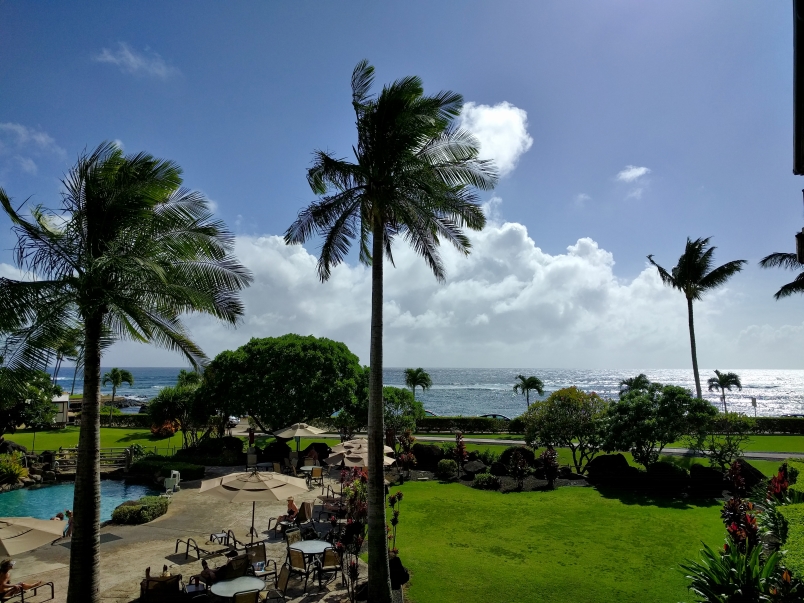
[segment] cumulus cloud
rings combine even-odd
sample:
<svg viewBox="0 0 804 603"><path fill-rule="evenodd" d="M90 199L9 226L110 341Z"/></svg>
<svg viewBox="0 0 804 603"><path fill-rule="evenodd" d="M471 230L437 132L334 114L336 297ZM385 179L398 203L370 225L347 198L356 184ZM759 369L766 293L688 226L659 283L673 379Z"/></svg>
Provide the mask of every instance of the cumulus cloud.
<svg viewBox="0 0 804 603"><path fill-rule="evenodd" d="M38 167L34 157L64 157L65 151L58 146L53 138L43 130L11 122L0 123L0 176L12 171L20 171L26 174L34 175L38 172Z"/></svg>
<svg viewBox="0 0 804 603"><path fill-rule="evenodd" d="M580 207L584 207L587 202L591 201L592 197L585 193L580 193L574 198L574 202L576 206Z"/></svg>
<svg viewBox="0 0 804 603"><path fill-rule="evenodd" d="M105 48L97 55L93 57L93 61L115 65L124 73L141 74L166 79L179 73L178 69L167 64L160 55L147 49L142 53L136 51L124 42L120 42L116 51Z"/></svg>
<svg viewBox="0 0 804 603"><path fill-rule="evenodd" d="M636 181L645 176L651 172L650 168L631 165L628 165L616 175L616 179L622 182L631 183Z"/></svg>
<svg viewBox="0 0 804 603"><path fill-rule="evenodd" d="M502 177L514 170L521 155L528 151L534 142L528 131L527 112L507 102L503 102L492 106L469 102L464 105L460 120L461 126L471 132L480 142L480 159L493 159Z"/></svg>

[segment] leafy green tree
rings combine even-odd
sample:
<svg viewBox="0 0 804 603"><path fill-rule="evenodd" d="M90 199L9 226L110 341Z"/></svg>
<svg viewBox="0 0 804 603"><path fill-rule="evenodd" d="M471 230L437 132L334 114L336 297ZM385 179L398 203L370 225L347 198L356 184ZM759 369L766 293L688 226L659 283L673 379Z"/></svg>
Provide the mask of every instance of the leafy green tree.
<svg viewBox="0 0 804 603"><path fill-rule="evenodd" d="M478 142L471 134L452 125L462 108L462 96L449 91L426 97L419 77L406 77L385 86L377 96L370 95L375 69L362 60L352 73L352 104L356 114L357 138L354 163L317 150L307 181L319 200L303 210L285 234L285 242L298 245L317 235L323 238L318 266L320 280L327 281L333 268L345 260L354 238L359 240L359 260L372 268L372 303L370 365L368 521L369 587L368 598L375 603L389 603L391 596L385 531L386 519L383 465L382 358L383 256L393 263L392 246L400 235L423 257L440 282L446 277L438 249L442 237L466 255L471 245L462 228L481 230L486 221L473 188L488 190L496 183L496 172L491 162L478 159Z"/></svg>
<svg viewBox="0 0 804 603"><path fill-rule="evenodd" d="M114 403L117 389L121 387L123 383L127 383L130 387L134 385L134 378L131 372L125 369L121 369L116 367L103 374L102 383L105 386L111 383L112 387L112 398L111 402Z"/></svg>
<svg viewBox="0 0 804 603"><path fill-rule="evenodd" d="M738 458L743 456L745 444L751 439L756 424L754 419L743 414L731 412L720 415L713 419L707 430L687 438L687 447L708 458L711 466L720 468L723 472Z"/></svg>
<svg viewBox="0 0 804 603"><path fill-rule="evenodd" d="M587 393L575 387L571 387L558 390L550 394L546 400L535 402L522 417L525 423L525 439L529 446L565 447L571 449L574 467L579 474L585 472L587 463L600 451L603 443L607 402L595 393Z"/></svg>
<svg viewBox="0 0 804 603"><path fill-rule="evenodd" d="M619 397L621 397L625 394L632 391L646 391L650 386L650 381L644 373L641 373L635 377L634 377L621 380L619 384L620 388L619 393Z"/></svg>
<svg viewBox="0 0 804 603"><path fill-rule="evenodd" d="M422 367L414 369L410 368L405 369L405 382L408 387L410 387L415 397L415 391L416 387L421 387L423 392L432 386L432 381L430 376Z"/></svg>
<svg viewBox="0 0 804 603"><path fill-rule="evenodd" d="M684 294L687 302L688 318L692 361L697 397L702 398L694 330L693 301L702 299L704 293L722 286L748 262L744 260L732 261L713 269L713 255L716 247L709 247L710 238L699 238L692 242L688 237L684 253L680 257L675 267L669 272L657 264L653 259L653 255L646 256L650 263L657 268L660 277L664 284L679 290Z"/></svg>
<svg viewBox="0 0 804 603"><path fill-rule="evenodd" d="M602 448L608 452L617 450L630 451L635 461L646 467L657 461L664 447L685 435L703 433L712 418L717 415L717 411L709 402L699 398L693 398L690 391L682 387L652 383L648 389L626 392L619 401L609 404Z"/></svg>
<svg viewBox="0 0 804 603"><path fill-rule="evenodd" d="M356 390L361 369L358 358L342 343L323 338L289 334L275 338L254 338L236 350L221 352L206 368L202 393L222 405L229 414L249 414L268 432L296 422L307 422L319 418L328 418L336 411L351 403Z"/></svg>
<svg viewBox="0 0 804 603"><path fill-rule="evenodd" d="M804 293L804 272L803 265L799 262L795 253L773 253L763 258L759 263L760 267L765 268L773 268L777 267L796 271L800 271L794 280L782 286L774 295L777 300L798 293Z"/></svg>
<svg viewBox="0 0 804 603"><path fill-rule="evenodd" d="M346 439L350 439L358 432L366 428L368 421L368 399L370 368L364 365L360 370L356 382L355 394L332 418L332 422Z"/></svg>
<svg viewBox="0 0 804 603"><path fill-rule="evenodd" d="M182 434L184 448L196 445L199 440L199 432L209 427L211 413L204 400L197 396L198 385L178 385L174 387L163 387L158 394L149 404L149 414L154 424L162 425L166 422L178 421Z"/></svg>
<svg viewBox="0 0 804 603"><path fill-rule="evenodd" d="M538 378L534 376L529 376L517 375L518 382L513 387L513 391L516 393L520 393L526 397L526 404L528 409L530 407L529 398L530 391L536 391L540 396L544 394L543 382Z"/></svg>
<svg viewBox="0 0 804 603"><path fill-rule="evenodd" d="M387 386L383 388L384 410L384 423L386 430L391 432L393 439L396 443L396 435L407 430L416 431L416 421L426 416L422 403L414 398L412 393L405 389Z"/></svg>
<svg viewBox="0 0 804 603"><path fill-rule="evenodd" d="M185 369L181 369L177 378L177 387L198 387L202 382L203 377L201 373L195 370L189 371Z"/></svg>
<svg viewBox="0 0 804 603"><path fill-rule="evenodd" d="M736 387L740 390L742 390L741 382L739 377L736 373L730 372L721 373L719 370L715 370L716 377L713 377L708 380L708 385L709 391L718 390L720 393L725 414L727 411L725 391L727 390L731 391L731 387Z"/></svg>
<svg viewBox="0 0 804 603"><path fill-rule="evenodd" d="M252 278L232 254L234 239L221 222L215 221L203 195L182 188L181 170L177 164L142 153L127 156L113 143L104 143L89 154L83 153L63 181L62 206L55 212L38 206L31 209L29 219L15 209L4 191L0 191L0 201L17 234L16 261L18 267L35 278L23 281L0 278L0 331L20 333L6 359L9 366L41 366L63 330L81 324L84 330L84 388L74 496L74 522L67 603L99 603L100 449L100 367L101 345L105 326L114 338L153 343L184 354L194 366L206 360L202 350L191 340L180 318L186 312L205 313L234 324L244 311L237 294Z"/></svg>
<svg viewBox="0 0 804 603"><path fill-rule="evenodd" d="M23 424L30 428L39 429L51 424L56 413L56 409L52 401L54 396L62 395L62 388L52 383L51 376L43 371L24 371L23 375L13 375L12 369L5 367L0 367L0 436L6 433L14 433L17 427ZM18 369L18 373L23 372Z"/></svg>

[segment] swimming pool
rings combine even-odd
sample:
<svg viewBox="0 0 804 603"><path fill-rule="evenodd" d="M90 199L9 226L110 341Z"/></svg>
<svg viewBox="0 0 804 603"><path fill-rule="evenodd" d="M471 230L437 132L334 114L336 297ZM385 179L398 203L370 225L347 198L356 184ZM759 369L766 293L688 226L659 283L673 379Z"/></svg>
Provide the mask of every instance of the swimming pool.
<svg viewBox="0 0 804 603"><path fill-rule="evenodd" d="M73 508L74 483L71 482L44 486L37 488L25 488L0 494L0 517L14 517L27 516L44 519L49 519L57 513ZM109 520L115 507L127 500L135 500L146 495L158 494L159 492L147 486L130 484L115 480L101 480L101 521Z"/></svg>

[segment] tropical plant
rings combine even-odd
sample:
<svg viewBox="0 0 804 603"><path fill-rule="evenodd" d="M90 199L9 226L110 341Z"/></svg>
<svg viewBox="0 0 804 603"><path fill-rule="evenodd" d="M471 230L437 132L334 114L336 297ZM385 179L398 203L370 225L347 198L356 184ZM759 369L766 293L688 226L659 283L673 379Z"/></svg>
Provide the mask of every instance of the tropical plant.
<svg viewBox="0 0 804 603"><path fill-rule="evenodd" d="M452 459L443 459L438 462L436 470L436 475L444 480L450 480L456 477L458 469L458 465L456 461Z"/></svg>
<svg viewBox="0 0 804 603"><path fill-rule="evenodd" d="M16 451L10 454L4 454L0 455L0 484L16 484L18 480L28 477L28 469L23 466L20 454Z"/></svg>
<svg viewBox="0 0 804 603"><path fill-rule="evenodd" d="M587 393L575 387L569 387L552 392L546 400L537 402L527 410L523 417L525 424L525 442L533 448L540 445L566 447L571 450L575 468L578 473L585 472L587 463L598 454L603 443L606 414L608 403L595 393Z"/></svg>
<svg viewBox="0 0 804 603"><path fill-rule="evenodd" d="M64 190L60 210L51 211L39 206L32 208L28 219L14 207L4 191L0 191L0 201L17 234L16 265L34 278L22 281L0 278L0 330L14 333L6 359L10 366L41 366L63 330L81 324L84 331L84 391L74 495L74 522L67 603L100 603L99 547L100 499L99 445L100 369L101 343L106 326L114 338L153 343L184 354L194 366L206 361L203 352L190 338L180 318L186 312L206 313L234 324L244 311L237 294L252 278L231 254L235 240L222 223L214 220L204 195L181 188L181 170L177 164L142 153L126 156L114 143L104 143L89 154L83 153L63 181Z"/></svg>
<svg viewBox="0 0 804 603"><path fill-rule="evenodd" d="M112 385L112 398L111 402L114 403L117 389L121 387L123 383L127 383L130 387L134 385L134 378L131 372L125 369L120 369L116 367L103 374L102 381L102 385Z"/></svg>
<svg viewBox="0 0 804 603"><path fill-rule="evenodd" d="M740 390L742 390L741 382L739 377L736 373L730 372L725 372L721 373L719 370L715 370L716 377L713 377L708 380L708 385L709 391L718 390L720 393L724 411L725 414L727 411L725 391L727 390L731 391L731 387L736 387Z"/></svg>
<svg viewBox="0 0 804 603"><path fill-rule="evenodd" d="M539 457L542 462L545 474L545 478L548 482L548 488L553 489L554 487L554 483L558 476L558 472L559 468L557 452L552 447L548 447Z"/></svg>
<svg viewBox="0 0 804 603"><path fill-rule="evenodd" d="M396 547L397 530L399 522L399 518L401 507L401 502L404 496L402 491L397 491L396 494L390 495L388 498L388 502L392 515L390 522L388 538L388 547L389 553L398 554L398 550Z"/></svg>
<svg viewBox="0 0 804 603"><path fill-rule="evenodd" d="M38 429L50 424L55 416L56 410L52 401L54 396L61 395L62 391L61 387L53 384L51 377L46 372L37 370L33 371L18 369L14 370L7 367L0 367L0 436L6 433L14 433L19 425L24 425Z"/></svg>
<svg viewBox="0 0 804 603"><path fill-rule="evenodd" d="M804 271L795 253L772 253L758 262L761 268L774 268L778 267L797 271L801 271L793 281L782 286L774 295L776 300L798 293L804 292Z"/></svg>
<svg viewBox="0 0 804 603"><path fill-rule="evenodd" d="M411 368L407 368L404 372L405 376L405 384L410 387L415 397L415 391L416 387L421 387L423 392L432 386L432 381L430 375L422 368L420 367L415 369Z"/></svg>
<svg viewBox="0 0 804 603"><path fill-rule="evenodd" d="M172 426L177 424L182 431L183 445L184 449L196 445L199 440L199 432L209 427L212 412L200 397L196 395L197 387L184 385L173 387L163 387L158 394L149 404L149 413L154 425L161 427L167 425Z"/></svg>
<svg viewBox="0 0 804 603"><path fill-rule="evenodd" d="M688 320L692 361L697 397L702 399L702 394L697 357L697 351L694 330L693 301L701 300L704 294L725 284L733 275L742 270L745 260L732 261L713 269L713 255L716 247L709 247L710 238L699 238L692 242L688 237L684 253L680 257L675 267L669 272L655 262L652 255L647 256L650 263L656 267L663 283L681 291L685 296L687 302Z"/></svg>
<svg viewBox="0 0 804 603"><path fill-rule="evenodd" d="M176 387L188 387L195 388L201 385L203 377L199 371L195 370L191 370L181 369L177 378L177 382Z"/></svg>
<svg viewBox="0 0 804 603"><path fill-rule="evenodd" d="M72 327L65 330L60 338L54 343L55 361L53 376L53 385L57 383L59 373L64 360L77 362L81 342L83 333L81 329L77 327Z"/></svg>
<svg viewBox="0 0 804 603"><path fill-rule="evenodd" d="M357 65L352 74L352 104L355 111L358 139L354 150L355 162L340 159L324 151L317 151L307 177L311 190L321 198L302 211L284 235L288 244L300 244L317 235L323 238L317 271L322 281L329 279L332 268L344 261L355 238L359 240L359 260L372 269L372 307L370 356L369 449L369 570L369 600L378 603L390 603L391 597L387 550L384 542L385 510L383 466L382 352L383 256L393 263L392 247L396 238L401 236L423 257L439 281L445 278L438 247L442 238L453 244L460 253L468 254L471 243L461 229L481 230L486 220L473 188L492 189L497 179L492 162L478 159L478 142L471 134L452 125L462 110L462 96L449 91L426 97L419 77L406 77L385 86L377 96L370 95L375 69L364 60Z"/></svg>
<svg viewBox="0 0 804 603"><path fill-rule="evenodd" d="M633 377L621 380L619 384L619 396L620 398L627 393L633 391L646 391L649 387L651 383L648 378L644 373L641 373L635 377Z"/></svg>
<svg viewBox="0 0 804 603"><path fill-rule="evenodd" d="M687 437L687 447L707 457L711 466L718 467L724 471L738 458L744 454L744 446L750 439L756 423L753 418L740 413L726 413L715 418L707 428L707 430Z"/></svg>
<svg viewBox="0 0 804 603"><path fill-rule="evenodd" d="M528 409L530 407L529 400L529 395L531 391L536 391L540 396L544 394L543 382L538 378L534 376L530 376L526 377L522 375L517 375L518 382L513 387L513 391L516 393L520 393L526 397L526 404Z"/></svg>
<svg viewBox="0 0 804 603"><path fill-rule="evenodd" d="M528 465L526 457L521 449L516 449L510 457L510 464L508 468L509 474L515 480L517 490L521 491L524 486L524 480L530 473L530 469Z"/></svg>
<svg viewBox="0 0 804 603"><path fill-rule="evenodd" d="M467 460L468 454L463 438L462 432L458 431L455 438L455 445L454 454L456 462L458 466L458 477L460 477L462 473L464 464Z"/></svg>

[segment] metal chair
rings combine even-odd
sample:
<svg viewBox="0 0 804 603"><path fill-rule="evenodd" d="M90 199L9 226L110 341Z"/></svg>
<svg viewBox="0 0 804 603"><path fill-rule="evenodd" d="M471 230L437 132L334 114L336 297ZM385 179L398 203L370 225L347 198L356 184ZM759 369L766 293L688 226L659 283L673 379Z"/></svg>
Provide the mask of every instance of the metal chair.
<svg viewBox="0 0 804 603"><path fill-rule="evenodd" d="M234 594L232 598L233 603L259 603L259 590L251 590L249 591L242 591Z"/></svg>
<svg viewBox="0 0 804 603"><path fill-rule="evenodd" d="M315 459L305 458L303 460L303 464L305 467L310 466L315 466Z"/></svg>
<svg viewBox="0 0 804 603"><path fill-rule="evenodd" d="M316 569L312 564L308 564L304 554L299 550L291 548L288 551L288 565L291 576L292 575L304 576L305 580L304 589L304 593L306 594L308 580L311 575L315 573Z"/></svg>
<svg viewBox="0 0 804 603"><path fill-rule="evenodd" d="M325 550L321 560L316 569L318 575L319 587L320 591L322 588L322 578L326 577L326 583L328 583L337 577L339 571L341 574L342 580L345 584L345 578L343 574L342 564L340 556L336 550L330 547Z"/></svg>
<svg viewBox="0 0 804 603"><path fill-rule="evenodd" d="M264 591L264 601L280 600L284 602L286 599L286 593L290 575L290 570L287 565L283 565L275 582L275 588L270 588L266 591Z"/></svg>
<svg viewBox="0 0 804 603"><path fill-rule="evenodd" d="M271 576L274 582L277 577L277 565L275 561L271 559L267 559L266 550L264 542L260 541L252 544L247 544L245 550L249 558L254 576L265 580L266 577ZM263 569L258 571L254 566L259 563L263 563ZM270 569L272 565L274 569Z"/></svg>
<svg viewBox="0 0 804 603"><path fill-rule="evenodd" d="M282 468L281 464L277 462L273 462L273 471L276 473L282 473Z"/></svg>
<svg viewBox="0 0 804 603"><path fill-rule="evenodd" d="M312 486L315 482L321 485L323 495L324 489L324 481L323 468L319 466L314 466L310 473L309 482Z"/></svg>

